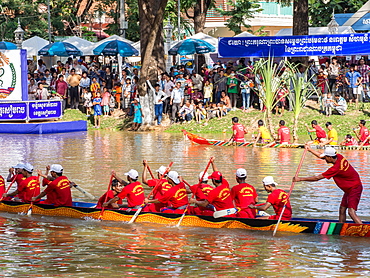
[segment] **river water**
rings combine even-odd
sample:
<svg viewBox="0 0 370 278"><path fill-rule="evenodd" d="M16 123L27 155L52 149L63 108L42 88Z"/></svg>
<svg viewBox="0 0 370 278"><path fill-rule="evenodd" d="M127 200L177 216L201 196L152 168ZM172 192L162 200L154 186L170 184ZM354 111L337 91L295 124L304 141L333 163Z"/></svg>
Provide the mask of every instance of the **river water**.
<svg viewBox="0 0 370 278"><path fill-rule="evenodd" d="M101 222L33 215L29 217L0 212L1 231L0 246L0 266L3 277L87 277L95 274L116 277L179 277L190 276L291 277L354 277L370 275L370 243L368 239L333 236L280 233L275 237L269 232L222 229L192 228L186 227L177 228L154 224L127 224L105 221ZM215 155L217 166L233 186L235 179L235 170L242 166L248 170L248 182L256 187L261 202L267 197L261 182L266 175L272 175L283 189L288 190L302 154L303 149L274 149L200 146L191 144L180 135L161 133L137 133L94 130L84 133L41 135L0 135L2 156L0 168L0 174L6 176L9 166L24 161L32 163L36 169L44 169L47 164L58 163L63 165L66 176L94 195L99 196L105 193L111 170L115 170L121 176L132 167L141 173L143 159L148 160L152 169L174 162L173 169L179 172L190 183L196 183L196 177L205 167L210 157ZM315 183L297 183L291 197L294 217L337 219L339 205L342 193L331 180L323 180ZM364 191L358 214L364 220L369 221L369 197L368 186L370 177L368 173L369 151L342 151L360 174L364 185ZM321 173L329 167L324 162L307 153L300 175L313 175ZM73 190L73 200L86 200L79 191Z"/></svg>

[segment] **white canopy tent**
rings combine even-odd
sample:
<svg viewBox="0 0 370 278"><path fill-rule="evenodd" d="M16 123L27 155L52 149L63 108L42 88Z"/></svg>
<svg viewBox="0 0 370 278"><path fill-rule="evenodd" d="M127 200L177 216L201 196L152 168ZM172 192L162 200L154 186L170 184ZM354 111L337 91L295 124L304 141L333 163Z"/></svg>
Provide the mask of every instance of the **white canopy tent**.
<svg viewBox="0 0 370 278"><path fill-rule="evenodd" d="M215 47L216 48L214 53L217 53L218 51L218 39L209 35L206 34L202 32L200 32L196 34L189 37L187 38L190 39L198 39L203 40L209 43Z"/></svg>
<svg viewBox="0 0 370 278"><path fill-rule="evenodd" d="M309 35L326 35L330 34L328 28L329 27L310 27L309 30ZM352 27L348 26L339 26L338 29L338 34L347 34L356 33ZM280 30L275 36L292 36L292 29L290 28L284 28Z"/></svg>
<svg viewBox="0 0 370 278"><path fill-rule="evenodd" d="M38 51L45 46L49 44L49 42L41 37L35 36L31 38L24 41L23 40L22 47L22 48L27 50L27 56L28 58L32 58L34 56L38 56Z"/></svg>
<svg viewBox="0 0 370 278"><path fill-rule="evenodd" d="M73 36L63 41L71 44L75 46L83 52L83 55L88 55L84 53L86 52L85 51L89 50L89 49L93 44L93 43L89 41L79 37L75 36Z"/></svg>
<svg viewBox="0 0 370 278"><path fill-rule="evenodd" d="M253 34L246 31L243 32L239 34L234 36L235 37L255 37L255 35L253 35Z"/></svg>

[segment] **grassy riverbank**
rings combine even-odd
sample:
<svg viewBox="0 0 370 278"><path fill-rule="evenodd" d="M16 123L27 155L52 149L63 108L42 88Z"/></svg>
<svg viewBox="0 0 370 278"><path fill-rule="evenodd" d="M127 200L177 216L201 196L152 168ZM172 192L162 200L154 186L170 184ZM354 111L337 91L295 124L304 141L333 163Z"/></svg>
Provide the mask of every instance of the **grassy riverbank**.
<svg viewBox="0 0 370 278"><path fill-rule="evenodd" d="M310 101L302 111L299 118L299 123L298 136L307 138L307 131L304 123L310 124L311 120L317 120L319 124L324 128L327 121L331 122L338 132L340 142L346 134L354 134L352 129L358 127L358 122L362 119L369 120L370 110L370 104L362 104L361 110L355 110L353 106L349 108L345 116L341 116L336 114L329 117L319 113L319 107L316 102ZM239 122L246 126L250 132L245 138L250 138L252 133L257 134L257 122L259 119L263 119L264 114L260 111L256 110L246 113L238 110L236 111L231 111L227 116L210 120L207 124L203 123L197 123L194 121L187 123L173 125L166 129L167 132L176 133L181 132L182 128L193 133L207 134L218 133L226 133L231 135L231 118L235 116L239 117ZM278 123L281 119L285 121L288 127L292 128L293 124L293 112L285 111L283 116L277 115L273 115L273 122L278 130ZM370 127L370 120L368 125Z"/></svg>
<svg viewBox="0 0 370 278"><path fill-rule="evenodd" d="M264 114L260 111L256 110L252 110L251 112L245 113L238 109L237 111L232 111L226 116L222 118L217 118L210 120L206 124L204 120L200 123L193 121L181 124L175 124L166 127L166 123L170 123L168 119L163 121L163 126L160 128L156 128L157 132L163 130L172 133L180 133L183 128L190 132L202 134L210 134L225 133L231 137L231 118L235 116L239 117L241 123L248 127L249 133L245 138L250 138L253 133L257 135L257 121L263 118ZM370 103L362 104L359 110L355 110L353 106L349 108L345 116L335 115L328 117L319 113L319 107L316 102L309 101L300 116L298 136L307 138L307 132L304 123L308 124L313 120L317 120L320 126L325 127L325 122L330 121L338 131L340 141L347 134L353 134L353 128L358 126L358 122L362 119L369 120L370 111ZM116 110L111 117L101 117L101 129L116 131L124 130L130 127L132 119L125 117L121 111ZM65 121L88 120L88 129L94 129L94 124L93 116L88 117L79 110L66 109L63 119ZM293 112L285 111L283 116L277 115L273 115L274 126L278 129L278 123L281 119L285 120L287 126L291 128L293 125ZM370 120L368 124L370 127Z"/></svg>

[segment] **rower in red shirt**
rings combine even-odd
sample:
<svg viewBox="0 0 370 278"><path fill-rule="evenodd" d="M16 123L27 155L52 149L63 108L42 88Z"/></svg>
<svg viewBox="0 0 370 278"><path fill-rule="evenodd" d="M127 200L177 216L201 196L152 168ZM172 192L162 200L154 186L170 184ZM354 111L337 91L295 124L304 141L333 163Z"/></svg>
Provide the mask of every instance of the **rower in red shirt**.
<svg viewBox="0 0 370 278"><path fill-rule="evenodd" d="M290 134L290 130L289 128L285 126L285 122L284 120L280 120L279 122L278 137L279 144L290 144L291 137Z"/></svg>
<svg viewBox="0 0 370 278"><path fill-rule="evenodd" d="M230 187L229 189L229 184L226 179L223 178L222 174L218 170L214 163L214 158L212 157L210 161L214 171L208 179L212 179L212 182L215 187L212 191L210 191L208 195L206 200L201 201L197 201L196 199L191 198L190 203L195 204L199 206L206 207L210 204L213 205L216 211L221 210L234 208L233 200L231 196ZM234 217L237 215L234 214L227 217Z"/></svg>
<svg viewBox="0 0 370 278"><path fill-rule="evenodd" d="M314 132L316 133L316 137L314 141L308 142L312 144L312 143L316 144L323 143L326 141L326 134L325 130L318 125L316 120L313 120L311 123L312 129L309 128L307 124L306 123L306 127L309 133L310 132Z"/></svg>
<svg viewBox="0 0 370 278"><path fill-rule="evenodd" d="M328 179L333 178L337 186L344 191L344 195L343 195L339 210L339 222L344 223L346 220L346 212L348 208L348 213L354 222L358 224L362 224L362 222L356 213L363 189L362 183L358 173L341 154L337 154L334 148L328 146L323 153L317 151L312 149L307 145L306 146L307 150L317 157L324 160L328 163L334 165L325 172L319 175L310 177L299 177L293 178L293 181L299 182L300 181L318 181L325 178Z"/></svg>
<svg viewBox="0 0 370 278"><path fill-rule="evenodd" d="M246 218L256 218L256 209L250 209L249 206L250 204L255 205L258 201L258 196L254 187L246 182L247 175L247 171L243 168L239 168L236 172L236 180L238 184L231 188L231 196L234 201L235 206L241 210L237 213L237 217Z"/></svg>
<svg viewBox="0 0 370 278"><path fill-rule="evenodd" d="M6 191L5 186L5 182L4 178L0 175L0 195L2 196L5 192Z"/></svg>
<svg viewBox="0 0 370 278"><path fill-rule="evenodd" d="M230 142L243 143L245 142L244 135L247 134L247 131L246 128L241 124L237 122L239 121L238 117L233 117L232 119L233 127L232 125L232 130L233 134L229 141Z"/></svg>
<svg viewBox="0 0 370 278"><path fill-rule="evenodd" d="M22 163L18 163L17 165L13 166L9 169L9 173L7 178L7 182L11 182L15 181L17 185L18 186L23 179L24 181L24 175L23 177L22 173L24 166L24 164Z"/></svg>
<svg viewBox="0 0 370 278"><path fill-rule="evenodd" d="M167 176L167 181L172 187L166 192L165 192L163 196L157 199L150 200L147 198L145 198L145 204L157 203L168 204L172 205L165 207L161 209L161 212L170 213L183 214L188 204L188 198L186 190L184 183L180 181L180 175L175 171L170 171Z"/></svg>
<svg viewBox="0 0 370 278"><path fill-rule="evenodd" d="M72 202L71 189L70 182L66 176L63 176L63 167L58 164L52 164L50 167L50 173L53 180L49 180L47 176L42 174L40 170L38 170L38 175L43 177L44 181L47 185L46 189L35 197L31 198L33 202L42 198L46 195L52 195L52 198L48 198L42 203L57 206L72 206Z"/></svg>
<svg viewBox="0 0 370 278"><path fill-rule="evenodd" d="M97 203L96 207L97 209L101 209L105 200L109 200L115 197L122 191L123 185L119 183L117 179L113 179L111 185L111 190L108 191L100 197ZM122 201L120 198L118 201L110 204L107 208L108 209L118 209L120 204L121 205L122 205Z"/></svg>
<svg viewBox="0 0 370 278"><path fill-rule="evenodd" d="M340 145L345 146L357 146L358 144L357 140L354 138L349 134L348 133L343 141Z"/></svg>
<svg viewBox="0 0 370 278"><path fill-rule="evenodd" d="M20 173L22 174L25 179L21 181L18 185L16 190L11 193L4 193L3 196L5 198L9 196L15 196L17 195L21 202L31 202L32 197L37 196L40 192L40 185L37 176L32 176L33 168L32 164L27 163L25 164L24 164L23 168Z"/></svg>
<svg viewBox="0 0 370 278"><path fill-rule="evenodd" d="M156 170L157 174L157 178L151 179L147 179L147 171L148 165L146 160L143 160L144 170L143 168L142 179L143 184L147 185L151 187L155 188L152 195L152 199L158 199L162 197L172 186L168 182L166 178L167 174L161 179L160 179L166 171L168 169L164 166L161 166ZM144 211L155 212L160 212L162 208L163 208L169 205L166 203L154 203L146 206L145 205Z"/></svg>
<svg viewBox="0 0 370 278"><path fill-rule="evenodd" d="M275 215L258 217L258 219L269 219L278 220L285 204L286 207L282 216L281 220L290 220L292 216L292 210L288 196L288 195L284 190L276 188L277 184L274 180L272 176L268 176L263 179L264 188L269 195L267 199L266 204L263 206L248 205L252 209L256 209L260 211L266 211L271 205L275 211Z"/></svg>
<svg viewBox="0 0 370 278"><path fill-rule="evenodd" d="M360 145L365 146L370 145L369 139L368 138L370 134L369 135L369 131L366 126L365 128L366 121L364 120L360 120L359 125L360 129L358 134L354 129L354 131L356 135L359 140L359 144L362 144Z"/></svg>
<svg viewBox="0 0 370 278"><path fill-rule="evenodd" d="M206 200L208 195L210 194L208 193L214 189L215 188L208 184L209 174L202 171L199 175L199 183L190 186L189 191L186 192L189 193L193 193L197 201L202 201ZM208 207L196 206L189 206L189 214L196 215L202 215L213 216L214 211L214 207L211 205L206 206ZM203 180L201 180L202 178L203 176Z"/></svg>
<svg viewBox="0 0 370 278"><path fill-rule="evenodd" d="M103 207L109 207L109 205L125 198L127 199L128 207L122 210L135 211L140 208L144 201L145 197L144 192L144 188L138 180L139 175L137 171L132 169L123 175L127 175L128 183L122 179L118 177L114 171L112 171L112 175L122 184L125 186L119 194L105 203L103 203Z"/></svg>

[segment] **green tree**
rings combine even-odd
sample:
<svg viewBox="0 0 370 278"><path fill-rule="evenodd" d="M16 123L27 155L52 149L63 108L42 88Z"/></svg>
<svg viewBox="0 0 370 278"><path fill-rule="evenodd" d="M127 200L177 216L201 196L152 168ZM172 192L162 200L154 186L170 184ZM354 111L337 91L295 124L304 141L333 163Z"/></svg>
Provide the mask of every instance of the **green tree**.
<svg viewBox="0 0 370 278"><path fill-rule="evenodd" d="M185 13L187 17L193 21L195 34L196 33L203 32L204 28L205 28L206 16L209 10L209 9L214 8L215 0L181 0L181 10Z"/></svg>
<svg viewBox="0 0 370 278"><path fill-rule="evenodd" d="M217 8L216 9L221 15L225 16L230 17L225 25L232 31L236 34L235 35L242 33L242 27L249 28L251 27L247 22L248 19L253 18L254 14L263 10L258 7L260 7L256 0L236 0L235 2L230 0L226 3L233 8L231 10L225 11L223 9Z"/></svg>
<svg viewBox="0 0 370 278"><path fill-rule="evenodd" d="M326 26L331 19L331 15L333 10L337 13L354 13L362 7L368 0L354 0L350 1L346 0L330 0L330 3L325 4L321 1L313 0L309 0L309 16L310 20L309 21L311 26L319 27L320 26Z"/></svg>

